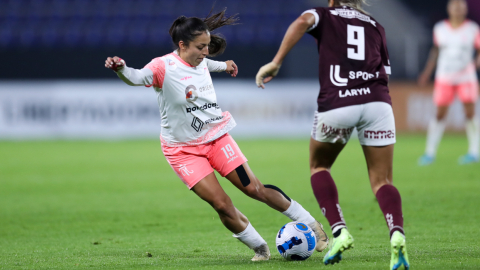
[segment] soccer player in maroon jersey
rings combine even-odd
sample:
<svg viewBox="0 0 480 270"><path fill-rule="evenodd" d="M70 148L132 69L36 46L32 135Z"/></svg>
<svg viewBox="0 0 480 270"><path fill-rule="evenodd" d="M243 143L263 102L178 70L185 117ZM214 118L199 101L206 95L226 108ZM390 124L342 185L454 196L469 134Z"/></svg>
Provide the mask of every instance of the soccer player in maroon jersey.
<svg viewBox="0 0 480 270"><path fill-rule="evenodd" d="M361 5L366 0L329 0L329 8L316 8L306 11L290 25L279 49L272 62L260 68L256 78L256 84L261 88L276 76L285 57L292 48L306 32L316 38L319 55L319 68L320 92L317 99L318 107L314 117L314 122L310 142L310 164L312 188L323 213L329 222L335 239L324 259L324 264L333 264L340 261L342 252L353 247L353 238L348 231L339 203L336 185L330 173L333 163L348 141L355 127L358 132L359 140L365 156L372 190L378 200L390 231L391 251L391 260L390 269L409 269L403 226L403 218L400 193L392 184L392 168L395 137L395 125L388 85L390 65L384 28L362 9Z"/></svg>

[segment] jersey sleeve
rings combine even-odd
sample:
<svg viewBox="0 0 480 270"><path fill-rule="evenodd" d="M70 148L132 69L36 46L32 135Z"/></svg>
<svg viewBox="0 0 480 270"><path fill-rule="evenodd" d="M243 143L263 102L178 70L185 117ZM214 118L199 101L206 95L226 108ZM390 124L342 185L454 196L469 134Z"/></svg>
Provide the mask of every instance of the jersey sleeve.
<svg viewBox="0 0 480 270"><path fill-rule="evenodd" d="M154 59L144 67L144 69L148 69L152 71L153 75L153 79L152 84L148 85L144 85L147 87L151 87L153 84L153 86L158 88L162 88L165 76L165 63L163 58L162 57L158 57Z"/></svg>
<svg viewBox="0 0 480 270"><path fill-rule="evenodd" d="M127 84L131 86L147 86L152 84L153 80L153 74L151 70L147 69L143 69L139 70L125 66L116 72L118 77Z"/></svg>
<svg viewBox="0 0 480 270"><path fill-rule="evenodd" d="M226 70L227 66L228 65L224 62L216 61L205 58L206 64L208 68L209 72L222 72Z"/></svg>
<svg viewBox="0 0 480 270"><path fill-rule="evenodd" d="M320 20L320 16L317 10L315 9L311 9L304 11L301 15L307 14L308 13L314 15L315 19L315 23L309 28L308 28L306 32L310 32L316 28L317 28L318 25Z"/></svg>
<svg viewBox="0 0 480 270"><path fill-rule="evenodd" d="M390 63L388 50L387 46L386 35L384 30L382 27L381 31L382 35L382 41L381 52L382 63L383 63L386 74L391 75L391 67Z"/></svg>

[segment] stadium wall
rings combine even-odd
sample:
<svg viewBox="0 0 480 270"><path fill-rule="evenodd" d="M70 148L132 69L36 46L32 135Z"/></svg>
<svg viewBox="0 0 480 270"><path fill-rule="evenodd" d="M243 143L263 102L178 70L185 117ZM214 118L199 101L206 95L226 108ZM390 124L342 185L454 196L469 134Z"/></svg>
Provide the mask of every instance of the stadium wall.
<svg viewBox="0 0 480 270"><path fill-rule="evenodd" d="M7 140L52 139L115 139L158 138L161 123L155 92L150 88L127 86L118 80L62 80L57 81L0 81L0 139ZM230 80L216 80L215 86L219 103L222 108L231 112L238 125L231 133L238 138L255 138L308 137L311 129L313 114L316 108L316 100L318 85L317 80L277 80L267 85L267 89L263 90L257 88L252 80ZM435 111L431 96L431 87L421 88L409 83L392 83L391 91L398 132L424 132ZM450 110L447 121L450 131L464 131L464 119L462 105L457 100Z"/></svg>

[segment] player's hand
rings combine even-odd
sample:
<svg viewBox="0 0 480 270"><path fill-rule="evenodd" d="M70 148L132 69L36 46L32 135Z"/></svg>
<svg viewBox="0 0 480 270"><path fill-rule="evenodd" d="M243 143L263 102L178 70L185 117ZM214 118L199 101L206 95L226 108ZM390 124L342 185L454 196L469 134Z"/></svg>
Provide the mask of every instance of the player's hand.
<svg viewBox="0 0 480 270"><path fill-rule="evenodd" d="M232 77L236 77L238 73L238 68L236 64L235 64L233 60L229 60L224 62L227 64L226 73L230 74Z"/></svg>
<svg viewBox="0 0 480 270"><path fill-rule="evenodd" d="M126 64L124 60L119 57L115 56L116 57L108 57L106 61L105 62L105 67L113 70L116 72L123 68Z"/></svg>
<svg viewBox="0 0 480 270"><path fill-rule="evenodd" d="M273 79L278 73L281 66L273 62L270 62L260 68L256 76L256 83L259 88L265 89L264 83L267 83Z"/></svg>
<svg viewBox="0 0 480 270"><path fill-rule="evenodd" d="M430 75L425 73L422 73L418 78L418 84L423 87L427 85L430 79Z"/></svg>

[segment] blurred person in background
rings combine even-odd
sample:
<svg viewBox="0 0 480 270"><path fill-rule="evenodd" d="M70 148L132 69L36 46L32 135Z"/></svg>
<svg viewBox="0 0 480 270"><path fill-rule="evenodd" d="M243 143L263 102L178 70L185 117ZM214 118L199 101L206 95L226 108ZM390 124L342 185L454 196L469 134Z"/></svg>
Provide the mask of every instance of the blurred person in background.
<svg viewBox="0 0 480 270"><path fill-rule="evenodd" d="M467 19L468 8L466 0L449 0L447 8L449 19L437 23L434 28L433 33L434 45L431 50L430 55L424 70L419 77L418 81L421 86L426 86L435 68L436 72L433 99L437 110L435 119L431 120L428 128L426 148L424 155L419 158L418 164L422 166L429 165L435 161L437 150L445 129L448 110L456 95L463 104L466 118L466 131L469 145L467 154L459 158L458 163L463 164L479 162L480 122L475 116L475 107L478 96L479 88L476 69L480 68L480 33L479 26L474 22ZM474 57L475 49L477 53L476 60Z"/></svg>
<svg viewBox="0 0 480 270"><path fill-rule="evenodd" d="M354 129L358 130L359 141L362 146L366 161L372 190L377 199L390 231L391 257L390 269L409 269L409 264L403 225L403 217L400 193L393 184L392 174L394 145L396 141L395 130L395 123L388 86L389 75L391 71L384 28L361 8L366 0L328 0L329 8L315 8L304 12L288 29L277 53L272 62L260 68L257 74L256 83L261 88L276 76L285 57L306 32L316 38L319 55L319 69L320 91L317 101L318 108L315 113L310 142L310 165L312 189L322 211L330 224L334 238L332 245L323 260L325 265L338 263L342 258L342 253L353 247L353 237L349 232L339 202L337 188L330 172L334 162L349 140Z"/></svg>
<svg viewBox="0 0 480 270"><path fill-rule="evenodd" d="M290 198L279 188L273 185L263 185L253 173L238 145L228 132L237 125L228 111L223 112L218 104L210 72L227 72L235 78L239 70L233 61L219 62L208 59L207 56L215 56L222 53L226 47L226 40L221 36L209 32L226 25L236 24L237 17L226 17L223 11L203 19L181 16L175 20L169 31L176 50L171 53L154 59L141 70L127 67L125 61L118 57L108 57L104 66L114 70L127 85L153 87L157 93L161 116L161 148L168 162L179 178L202 199L211 205L218 214L225 227L233 233L235 237L255 252L252 261L269 260L270 252L266 242L255 229L245 215L236 208L219 183L214 173L214 169L248 196L266 204L294 221L303 222L312 228L316 236L316 251L322 251L328 246L328 239L321 224L314 219L299 203Z"/></svg>

